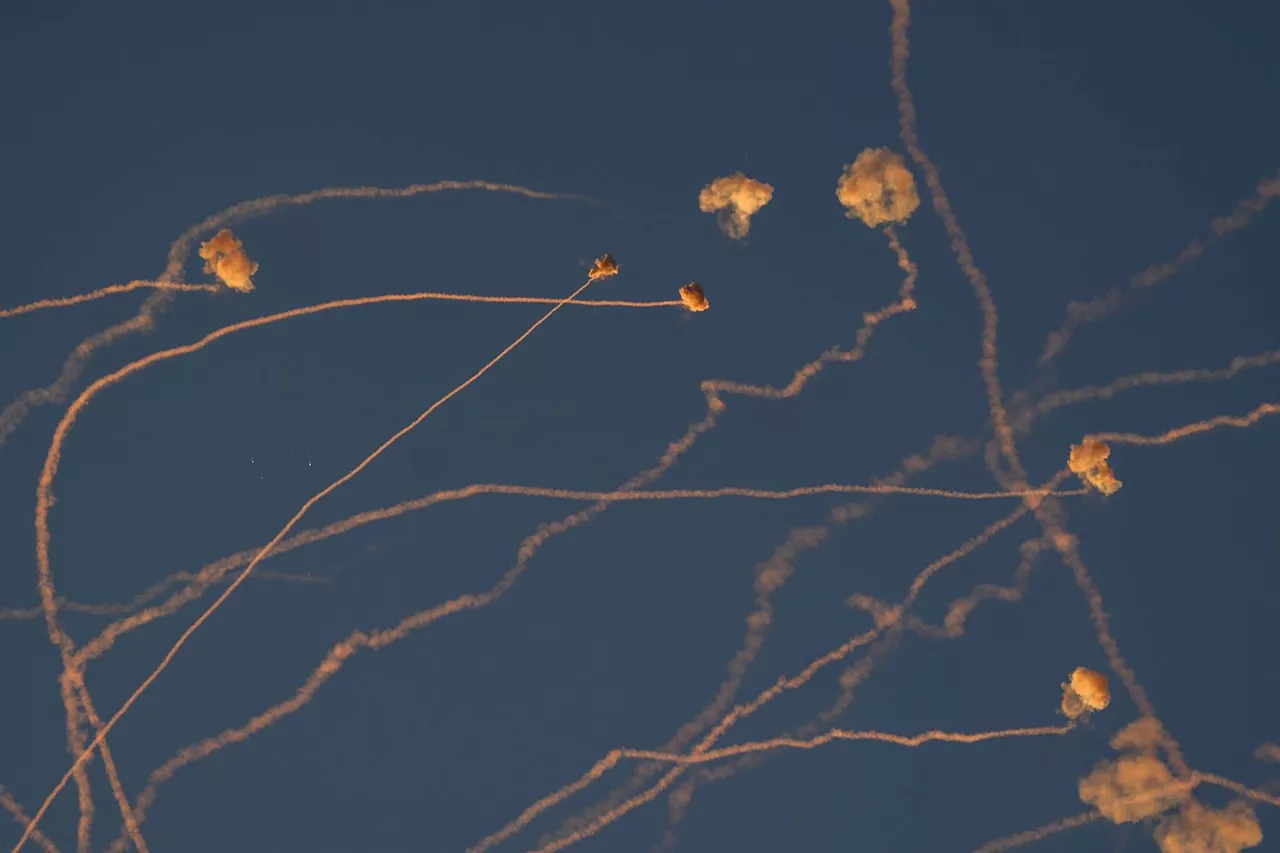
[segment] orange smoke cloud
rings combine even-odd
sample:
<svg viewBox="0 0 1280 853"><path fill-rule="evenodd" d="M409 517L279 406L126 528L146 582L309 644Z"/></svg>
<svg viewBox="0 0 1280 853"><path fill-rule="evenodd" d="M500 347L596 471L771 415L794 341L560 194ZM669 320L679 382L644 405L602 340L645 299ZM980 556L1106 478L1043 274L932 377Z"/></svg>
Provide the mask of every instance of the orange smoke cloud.
<svg viewBox="0 0 1280 853"><path fill-rule="evenodd" d="M1105 495L1114 494L1122 485L1107 462L1111 448L1101 440L1087 438L1081 445L1072 445L1067 466L1073 473Z"/></svg>
<svg viewBox="0 0 1280 853"><path fill-rule="evenodd" d="M1127 753L1113 761L1103 760L1096 765L1089 775L1079 780L1079 795L1081 800L1096 807L1103 816L1115 823L1136 822L1163 812L1176 805L1185 793L1185 787L1176 782L1170 770L1155 754L1162 735L1162 728L1158 720L1145 716L1123 728L1111 741L1112 748Z"/></svg>
<svg viewBox="0 0 1280 853"><path fill-rule="evenodd" d="M706 311L709 307L709 303L701 286L698 282L692 282L682 287L679 292L681 300L686 308L694 312Z"/></svg>
<svg viewBox="0 0 1280 853"><path fill-rule="evenodd" d="M1162 853L1235 853L1258 845L1262 839L1262 833L1253 810L1246 801L1235 801L1220 810L1189 800L1179 813L1163 820L1153 833Z"/></svg>
<svg viewBox="0 0 1280 853"><path fill-rule="evenodd" d="M1063 694L1061 706L1062 713L1068 717L1074 719L1095 711L1103 710L1110 704L1111 696L1107 679L1103 674L1083 667L1078 667L1073 672L1069 682L1063 684Z"/></svg>
<svg viewBox="0 0 1280 853"><path fill-rule="evenodd" d="M719 225L726 235L733 239L742 239L749 231L751 217L772 200L773 186L747 177L743 173L738 172L730 176L718 178L702 189L699 195L699 205L702 212L707 213L720 212Z"/></svg>
<svg viewBox="0 0 1280 853"><path fill-rule="evenodd" d="M920 200L912 173L908 170L901 156L887 148L865 149L851 165L847 165L838 182L836 194L841 204L847 208L847 217L860 219L870 227L893 222L904 223L919 205Z"/></svg>
<svg viewBox="0 0 1280 853"><path fill-rule="evenodd" d="M243 250L242 242L235 237L230 229L221 229L214 238L201 244L199 256L206 261L204 271L215 275L228 287L241 292L251 292L254 287L251 277L258 270L258 264L251 261Z"/></svg>
<svg viewBox="0 0 1280 853"><path fill-rule="evenodd" d="M590 281L595 281L617 275L620 267L610 253L606 253L601 257L596 259L593 264L588 273L588 277Z"/></svg>

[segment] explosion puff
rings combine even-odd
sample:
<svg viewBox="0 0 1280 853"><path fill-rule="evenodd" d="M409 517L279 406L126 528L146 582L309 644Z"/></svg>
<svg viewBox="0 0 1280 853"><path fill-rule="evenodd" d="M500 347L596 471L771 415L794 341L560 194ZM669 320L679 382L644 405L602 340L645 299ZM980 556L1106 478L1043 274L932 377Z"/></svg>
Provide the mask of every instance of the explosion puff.
<svg viewBox="0 0 1280 853"><path fill-rule="evenodd" d="M591 281L595 281L612 276L617 275L619 271L619 264L615 261L610 253L606 253L601 257L596 259L588 273L588 277Z"/></svg>
<svg viewBox="0 0 1280 853"><path fill-rule="evenodd" d="M679 294L682 302L690 311L697 312L704 311L709 308L709 303L701 286L698 282L693 282L680 288Z"/></svg>
<svg viewBox="0 0 1280 853"><path fill-rule="evenodd" d="M847 165L837 184L837 196L841 204L847 208L847 217L860 219L869 227L896 222L904 224L919 205L919 197L912 173L907 169L901 156L887 148L865 149L851 165Z"/></svg>
<svg viewBox="0 0 1280 853"><path fill-rule="evenodd" d="M1086 438L1081 445L1072 445L1068 461L1068 468L1086 482L1105 495L1114 494L1122 485L1107 462L1111 450L1105 442Z"/></svg>
<svg viewBox="0 0 1280 853"><path fill-rule="evenodd" d="M1110 703L1111 698L1107 678L1100 673L1083 667L1078 667L1073 671L1070 681L1062 685L1064 691L1061 708L1063 713L1070 718L1077 718L1091 711L1099 711L1105 709Z"/></svg>
<svg viewBox="0 0 1280 853"><path fill-rule="evenodd" d="M204 272L216 275L227 287L242 292L249 292L255 289L250 277L258 271L258 264L251 261L244 252L241 241L235 238L230 229L221 229L214 238L201 244L199 255L205 262Z"/></svg>
<svg viewBox="0 0 1280 853"><path fill-rule="evenodd" d="M700 191L699 206L703 213L722 212L718 219L721 228L731 239L741 239L749 232L751 217L772 199L773 186L747 177L740 171L730 176L718 178Z"/></svg>

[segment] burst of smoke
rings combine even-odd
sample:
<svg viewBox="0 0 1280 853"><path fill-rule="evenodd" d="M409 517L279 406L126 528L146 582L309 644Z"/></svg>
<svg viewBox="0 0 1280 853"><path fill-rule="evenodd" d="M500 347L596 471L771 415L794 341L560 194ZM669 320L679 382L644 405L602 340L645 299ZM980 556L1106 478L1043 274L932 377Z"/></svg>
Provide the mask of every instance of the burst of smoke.
<svg viewBox="0 0 1280 853"><path fill-rule="evenodd" d="M702 212L707 213L719 212L719 225L726 235L733 239L742 239L749 231L751 217L772 200L773 186L747 177L743 173L738 172L730 176L718 178L702 189L699 195L699 205Z"/></svg>
<svg viewBox="0 0 1280 853"><path fill-rule="evenodd" d="M679 292L681 300L686 308L694 312L706 311L709 307L709 303L701 286L698 282L692 282L682 287Z"/></svg>
<svg viewBox="0 0 1280 853"><path fill-rule="evenodd" d="M1262 833L1253 809L1246 801L1235 801L1220 810L1205 806L1190 799L1178 813L1163 820L1153 833L1162 853L1235 853L1258 845L1262 839Z"/></svg>
<svg viewBox="0 0 1280 853"><path fill-rule="evenodd" d="M619 271L619 265L615 260L610 253L606 253L601 257L596 259L593 264L588 273L588 280L595 281L617 275Z"/></svg>
<svg viewBox="0 0 1280 853"><path fill-rule="evenodd" d="M1107 679L1101 673L1079 666L1073 672L1069 682L1063 684L1063 694L1061 706L1062 713L1073 719L1086 715L1090 712L1103 710L1110 704L1111 696Z"/></svg>
<svg viewBox="0 0 1280 853"><path fill-rule="evenodd" d="M837 196L841 204L848 209L846 215L851 218L858 218L870 227L893 222L905 223L918 206L920 201L913 176L900 155L887 148L865 149L852 164L847 165L837 184Z"/></svg>
<svg viewBox="0 0 1280 853"><path fill-rule="evenodd" d="M251 261L245 253L241 241L234 237L231 229L222 229L210 240L201 244L199 256L206 261L204 271L216 275L224 284L233 289L242 292L252 291L254 287L251 277L258 270L258 264Z"/></svg>
<svg viewBox="0 0 1280 853"><path fill-rule="evenodd" d="M1144 717L1125 727L1111 741L1112 748L1125 753L1114 761L1104 760L1098 763L1090 773L1079 781L1079 795L1081 800L1096 807L1103 816L1115 823L1136 822L1163 812L1177 804L1182 794L1170 770L1155 754L1163 731L1159 722L1149 717Z"/></svg>
<svg viewBox="0 0 1280 853"><path fill-rule="evenodd" d="M1276 763L1280 763L1280 745L1268 742L1260 745L1254 752L1254 758L1261 761Z"/></svg>
<svg viewBox="0 0 1280 853"><path fill-rule="evenodd" d="M1116 478L1114 472L1106 461L1110 454L1110 447L1103 441L1086 438L1081 445L1071 445L1068 466L1073 473L1105 495L1112 495L1122 486L1122 482Z"/></svg>

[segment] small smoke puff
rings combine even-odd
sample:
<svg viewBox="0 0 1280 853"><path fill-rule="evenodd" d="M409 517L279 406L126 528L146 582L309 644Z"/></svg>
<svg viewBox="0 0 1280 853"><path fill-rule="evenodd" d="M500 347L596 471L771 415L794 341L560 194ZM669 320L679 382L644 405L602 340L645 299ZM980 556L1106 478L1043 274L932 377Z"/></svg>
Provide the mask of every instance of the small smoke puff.
<svg viewBox="0 0 1280 853"><path fill-rule="evenodd" d="M747 177L739 172L730 176L718 178L702 189L699 195L699 206L703 213L720 213L718 223L726 235L733 239L742 239L749 231L751 217L772 200L773 190L771 185Z"/></svg>
<svg viewBox="0 0 1280 853"><path fill-rule="evenodd" d="M1112 495L1121 488L1122 484L1106 461L1110 454L1110 448L1105 442L1086 438L1081 445L1072 445L1068 461L1068 468L1086 482L1105 495Z"/></svg>
<svg viewBox="0 0 1280 853"><path fill-rule="evenodd" d="M1187 802L1179 813L1163 820L1153 833L1162 853L1235 853L1260 844L1263 836L1253 809L1244 801L1234 801L1220 811L1193 801Z"/></svg>
<svg viewBox="0 0 1280 853"><path fill-rule="evenodd" d="M686 308L694 312L700 312L709 309L709 303L701 286L698 282L692 282L680 288L679 292L681 300Z"/></svg>
<svg viewBox="0 0 1280 853"><path fill-rule="evenodd" d="M223 229L212 239L201 244L198 255L206 261L204 271L215 275L228 287L241 292L251 292L254 288L251 277L258 269L258 264L251 261L243 250L241 241L235 238L231 230Z"/></svg>
<svg viewBox="0 0 1280 853"><path fill-rule="evenodd" d="M836 194L841 204L848 209L846 215L851 218L858 218L870 227L892 222L905 223L918 206L920 201L913 176L900 155L887 148L865 149L852 163L846 167L838 182Z"/></svg>
<svg viewBox="0 0 1280 853"><path fill-rule="evenodd" d="M1268 742L1260 745L1254 752L1254 758L1261 761L1276 763L1280 763L1280 748L1277 744Z"/></svg>
<svg viewBox="0 0 1280 853"><path fill-rule="evenodd" d="M1110 703L1111 697L1107 678L1102 674L1084 667L1078 667L1073 671L1069 685L1070 689L1078 695L1090 710L1104 710Z"/></svg>
<svg viewBox="0 0 1280 853"><path fill-rule="evenodd" d="M619 271L619 264L615 261L610 253L606 253L601 257L596 259L589 271L588 276L591 281L595 281L616 275Z"/></svg>

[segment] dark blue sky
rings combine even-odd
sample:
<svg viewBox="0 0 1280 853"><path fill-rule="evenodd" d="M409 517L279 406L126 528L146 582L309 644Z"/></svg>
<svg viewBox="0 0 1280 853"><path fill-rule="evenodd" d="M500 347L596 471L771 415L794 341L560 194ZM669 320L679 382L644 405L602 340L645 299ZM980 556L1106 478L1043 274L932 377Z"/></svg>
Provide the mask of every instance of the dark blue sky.
<svg viewBox="0 0 1280 853"><path fill-rule="evenodd" d="M98 352L79 385L154 350L191 341L228 322L329 299L418 290L559 296L573 291L591 257L613 251L624 274L595 288L596 298L669 299L690 279L705 284L712 311L569 309L306 518L307 528L441 489L488 481L609 490L648 466L703 413L703 378L778 384L831 345L851 346L862 313L892 301L900 276L881 236L844 216L833 194L841 168L866 147L901 146L888 71L889 3L797 4L476 4L466 11L434 4L20 4L0 12L3 306L160 274L170 242L194 222L243 199L334 185L390 185L477 178L595 196L607 206L457 192L396 201L329 201L235 227L260 269L251 297L183 294L147 334ZM162 789L143 829L153 851L446 851L466 849L617 746L657 747L710 700L743 636L754 569L795 526L817 524L842 498L623 505L548 544L506 598L352 659L311 704L266 732L185 769ZM917 2L909 69L922 135L1000 307L1001 377L1009 394L1032 380L1036 357L1070 301L1091 298L1175 253L1280 167L1280 10L1265 2L1020 3ZM51 520L58 591L82 602L124 601L159 579L267 541L300 505L490 358L539 316L539 307L426 303L329 313L235 336L110 388L86 410L67 442ZM1280 737L1276 561L1275 422L1154 448L1119 447L1111 459L1126 485L1113 499L1070 502L1070 527L1105 598L1118 642L1193 766L1258 786L1269 777L1253 748ZM335 641L493 583L512 563L521 538L578 507L536 498L476 497L363 528L265 564L330 582L249 581L196 636L109 738L131 796L172 753L289 697ZM748 772L699 790L680 830L680 850L961 850L1083 810L1074 787L1136 710L1118 687L1114 706L1068 737L915 749L864 742L775 756ZM792 401L731 399L719 425L658 485L673 488L868 483L943 433L986 438L990 431L977 364L981 316L927 199L900 234L919 267L918 310L881 326L862 362L831 367ZM909 637L881 662L840 725L904 733L1055 724L1060 681L1078 664L1106 669L1081 595L1056 559L1044 558L1021 604L984 603L953 643ZM1122 312L1080 332L1060 362L1051 387L1069 389L1139 371L1211 367L1279 347L1275 209ZM869 625L841 602L855 591L897 600L917 571L1013 507L895 495L800 559L740 698L745 699ZM67 768L56 653L38 621L0 623L0 783L32 810ZM1034 480L1049 476L1086 431L1152 432L1280 399L1275 366L1220 383L1142 390L1046 416L1019 445ZM34 486L62 405L36 410L0 450L0 608L35 605ZM0 321L0 401L49 383L79 340L132 315L144 296L136 294ZM198 611L191 608L128 636L87 675L99 712L116 710ZM918 613L935 622L975 583L1008 583L1035 522L1024 520L929 585ZM703 184L739 169L776 187L744 243L727 240L695 203ZM834 669L734 730L730 742L768 737L809 720L838 694ZM574 850L647 851L663 837L665 799L637 810ZM1045 841L1037 848L1155 850L1148 828L1094 825ZM937 467L918 484L971 491L994 488L978 457ZM66 791L43 825L64 851L75 849L74 791ZM593 797L587 792L497 850L527 850ZM97 764L95 850L114 839L120 820ZM67 626L83 643L105 620L68 613ZM5 817L0 848L19 836Z"/></svg>

